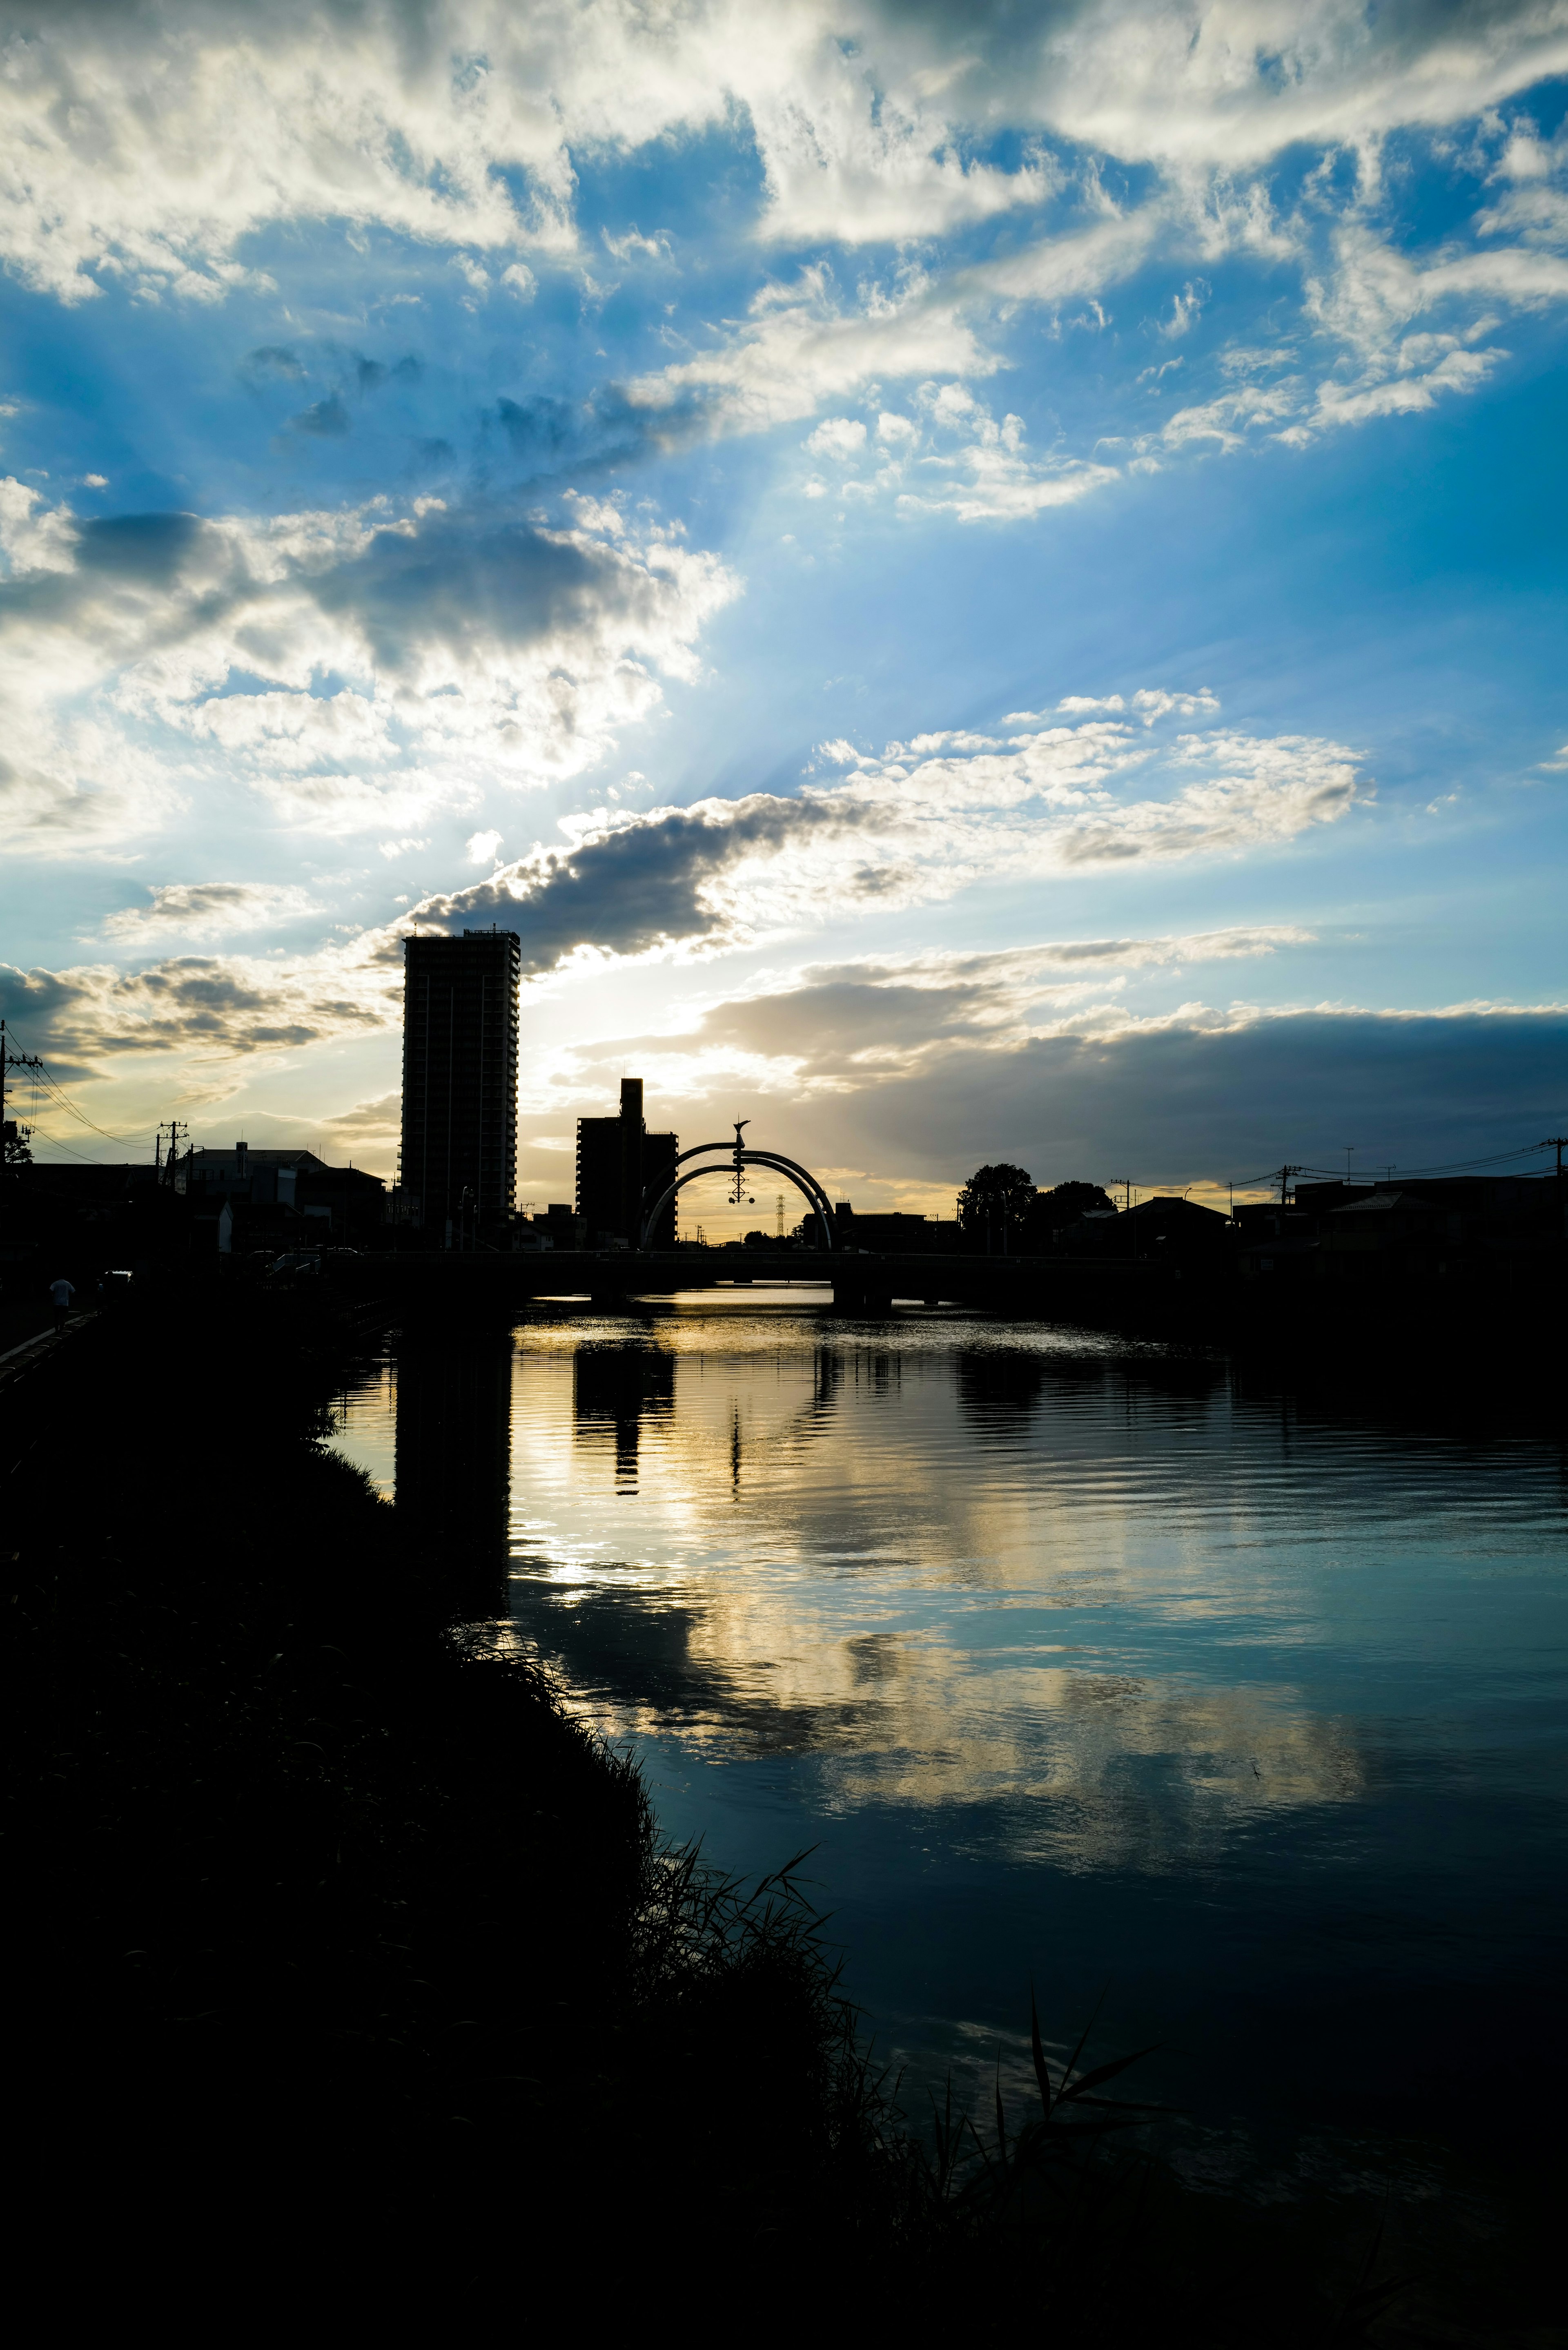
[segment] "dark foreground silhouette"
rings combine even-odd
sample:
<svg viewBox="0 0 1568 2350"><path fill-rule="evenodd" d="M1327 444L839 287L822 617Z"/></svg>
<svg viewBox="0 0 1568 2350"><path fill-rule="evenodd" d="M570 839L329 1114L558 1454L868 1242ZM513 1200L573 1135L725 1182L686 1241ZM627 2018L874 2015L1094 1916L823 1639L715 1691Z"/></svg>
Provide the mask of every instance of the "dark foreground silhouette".
<svg viewBox="0 0 1568 2350"><path fill-rule="evenodd" d="M279 2303L306 2325L332 2307L433 2304L452 2326L482 2306L690 2323L719 2290L753 2333L865 2324L1069 2324L1101 2342L1552 2341L1536 2258L1550 2207L1426 2225L1336 2186L1282 2206L1189 2192L1144 2142L1132 2071L1042 2068L1034 2111L904 2124L875 2073L794 1876L746 1889L661 1846L638 1772L572 1720L530 1666L466 1654L450 1627L473 1606L423 1513L416 1543L365 1480L318 1442L349 1336L318 1300L187 1301L177 1369L151 1315L134 1308L72 1334L8 1401L5 1461L20 1767L11 1859L22 2199L34 2251L67 2259L71 2291L224 2334Z"/></svg>

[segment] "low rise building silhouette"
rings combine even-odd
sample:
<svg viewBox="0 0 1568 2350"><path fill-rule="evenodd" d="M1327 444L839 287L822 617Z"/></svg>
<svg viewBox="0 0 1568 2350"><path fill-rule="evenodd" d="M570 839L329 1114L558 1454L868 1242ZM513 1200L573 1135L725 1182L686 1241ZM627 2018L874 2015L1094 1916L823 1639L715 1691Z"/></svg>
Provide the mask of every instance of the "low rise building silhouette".
<svg viewBox="0 0 1568 2350"><path fill-rule="evenodd" d="M618 1116L578 1118L576 1139L576 1211L588 1248L636 1247L639 1241L645 1191L650 1201L674 1177L680 1139L673 1133L649 1133L644 1121L642 1080L622 1078ZM653 1248L673 1247L676 1235L676 1201L668 1201L649 1241Z"/></svg>
<svg viewBox="0 0 1568 2350"><path fill-rule="evenodd" d="M911 1211L856 1211L849 1201L839 1201L833 1205L839 1248L907 1253L956 1253L962 1245L962 1234L956 1220L944 1221ZM818 1247L820 1226L815 1211L808 1209L801 1221L802 1243L808 1248Z"/></svg>
<svg viewBox="0 0 1568 2350"><path fill-rule="evenodd" d="M306 1148L254 1149L241 1139L231 1148L193 1148L177 1163L172 1188L188 1199L194 1244L216 1247L220 1253L326 1243L358 1246L379 1238L385 1213L385 1187L379 1178L351 1166L334 1167Z"/></svg>

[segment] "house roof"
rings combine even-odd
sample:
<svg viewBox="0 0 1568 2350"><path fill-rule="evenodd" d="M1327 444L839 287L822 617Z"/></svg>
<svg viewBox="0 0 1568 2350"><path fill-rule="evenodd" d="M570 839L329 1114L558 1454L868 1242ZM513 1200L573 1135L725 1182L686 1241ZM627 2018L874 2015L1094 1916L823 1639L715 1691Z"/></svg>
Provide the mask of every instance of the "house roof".
<svg viewBox="0 0 1568 2350"><path fill-rule="evenodd" d="M311 1171L329 1171L327 1164L307 1149L252 1149L247 1147L244 1155L248 1165L305 1168ZM202 1147L192 1153L192 1161L197 1165L205 1160L221 1161L236 1160L240 1154L234 1148Z"/></svg>
<svg viewBox="0 0 1568 2350"><path fill-rule="evenodd" d="M1130 1211L1134 1216L1146 1216L1152 1213L1167 1214L1177 1212L1225 1221L1223 1212L1210 1209L1199 1202L1189 1201L1179 1195L1155 1195L1147 1200L1137 1202Z"/></svg>

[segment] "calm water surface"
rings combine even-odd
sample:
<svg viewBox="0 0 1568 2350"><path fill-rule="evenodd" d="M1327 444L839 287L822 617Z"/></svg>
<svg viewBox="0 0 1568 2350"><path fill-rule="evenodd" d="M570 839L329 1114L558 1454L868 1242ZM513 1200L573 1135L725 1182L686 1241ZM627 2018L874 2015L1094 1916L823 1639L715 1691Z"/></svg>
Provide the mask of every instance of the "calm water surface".
<svg viewBox="0 0 1568 2350"><path fill-rule="evenodd" d="M1110 2041L1158 2040L1158 2086L1216 2115L1412 2124L1438 2118L1459 2077L1519 2080L1552 2054L1564 1945L1568 1514L1563 1448L1550 1427L1464 1438L1376 1400L1354 1415L1315 1395L1250 1388L1227 1362L1065 1328L912 1308L875 1323L840 1319L802 1293L757 1291L725 1306L708 1293L631 1316L541 1307L510 1336L400 1346L343 1400L337 1440L472 1576L470 1614L555 1663L583 1711L641 1754L664 1826L728 1866L758 1872L812 1845L811 1876L848 1952L848 1986L915 2082L1021 2060L1031 1978L1060 2031L1104 1996Z"/></svg>

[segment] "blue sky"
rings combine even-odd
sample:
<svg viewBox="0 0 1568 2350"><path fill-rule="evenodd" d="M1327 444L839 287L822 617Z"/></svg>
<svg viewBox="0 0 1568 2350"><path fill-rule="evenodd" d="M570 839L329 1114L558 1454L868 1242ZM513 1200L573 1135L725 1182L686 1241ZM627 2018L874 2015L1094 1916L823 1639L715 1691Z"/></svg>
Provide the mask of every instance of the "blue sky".
<svg viewBox="0 0 1568 2350"><path fill-rule="evenodd" d="M117 1158L176 1117L201 1140L305 1141L389 1172L396 1141L400 938L411 925L505 920L525 942L520 1196L566 1196L572 1119L641 1073L653 1116L694 1140L742 1115L859 1200L938 1208L981 1158L1154 1187L1220 1186L1284 1159L1415 1167L1513 1149L1568 1122L1563 875L1568 759L1563 360L1568 305L1568 6L1231 6L585 5L0 7L0 491L4 1011L54 1077L36 1152Z"/></svg>

